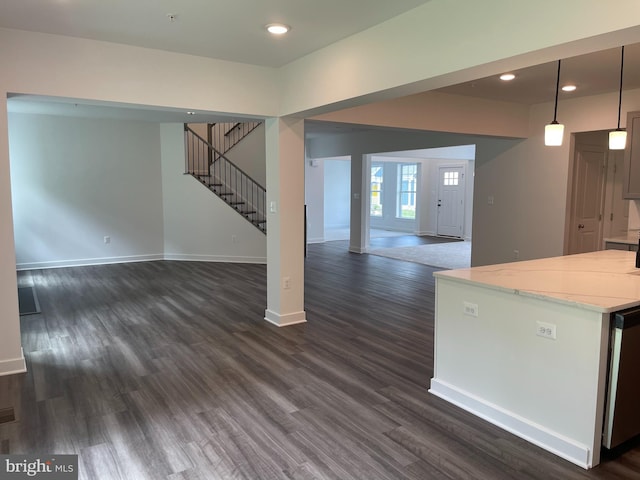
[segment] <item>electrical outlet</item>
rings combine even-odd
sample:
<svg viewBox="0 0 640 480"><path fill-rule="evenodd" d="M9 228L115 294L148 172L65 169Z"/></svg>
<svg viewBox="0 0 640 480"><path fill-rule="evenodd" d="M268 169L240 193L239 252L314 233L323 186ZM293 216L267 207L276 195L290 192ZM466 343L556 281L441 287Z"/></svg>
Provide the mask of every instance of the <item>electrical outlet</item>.
<svg viewBox="0 0 640 480"><path fill-rule="evenodd" d="M518 260L519 258L519 250L515 249L517 250L513 250L513 255L515 260Z"/></svg>
<svg viewBox="0 0 640 480"><path fill-rule="evenodd" d="M536 321L536 335L546 338L556 340L556 325L544 322Z"/></svg>
<svg viewBox="0 0 640 480"><path fill-rule="evenodd" d="M474 317L478 317L478 304L468 302L464 301L466 302L463 302L463 310L465 315L473 316Z"/></svg>
<svg viewBox="0 0 640 480"><path fill-rule="evenodd" d="M291 281L290 277L286 276L288 277L283 277L282 281L282 285L283 289L290 289L291 287Z"/></svg>
<svg viewBox="0 0 640 480"><path fill-rule="evenodd" d="M103 240L104 242L104 244L109 244L111 243L111 239L110 236L104 236Z"/></svg>
<svg viewBox="0 0 640 480"><path fill-rule="evenodd" d="M237 244L238 242L237 235L232 235L231 237L232 243Z"/></svg>

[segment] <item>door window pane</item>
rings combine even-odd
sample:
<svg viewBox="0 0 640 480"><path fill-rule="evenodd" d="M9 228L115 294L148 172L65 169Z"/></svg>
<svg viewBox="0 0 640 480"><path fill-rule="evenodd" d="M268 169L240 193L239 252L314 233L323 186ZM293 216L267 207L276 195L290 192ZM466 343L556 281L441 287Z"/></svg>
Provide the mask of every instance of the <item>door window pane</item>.
<svg viewBox="0 0 640 480"><path fill-rule="evenodd" d="M444 172L443 181L443 185L446 186L455 186L459 185L459 172L455 171L446 171Z"/></svg>

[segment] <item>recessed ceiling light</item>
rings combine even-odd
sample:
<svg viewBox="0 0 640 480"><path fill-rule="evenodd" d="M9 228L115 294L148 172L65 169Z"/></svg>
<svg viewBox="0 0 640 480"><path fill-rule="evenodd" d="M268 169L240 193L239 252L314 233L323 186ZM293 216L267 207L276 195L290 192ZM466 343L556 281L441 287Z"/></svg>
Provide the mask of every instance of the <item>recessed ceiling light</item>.
<svg viewBox="0 0 640 480"><path fill-rule="evenodd" d="M510 81L514 79L515 79L515 75L511 73L504 73L506 74L502 74L499 78L504 81Z"/></svg>
<svg viewBox="0 0 640 480"><path fill-rule="evenodd" d="M562 90L566 92L572 92L576 90L577 89L576 85L566 85L562 87Z"/></svg>
<svg viewBox="0 0 640 480"><path fill-rule="evenodd" d="M195 115L196 112L192 111L187 111L187 113L186 111L187 115Z"/></svg>
<svg viewBox="0 0 640 480"><path fill-rule="evenodd" d="M276 35L282 35L290 31L290 27L286 25L282 24L274 23L276 24L270 24L265 27L269 33Z"/></svg>

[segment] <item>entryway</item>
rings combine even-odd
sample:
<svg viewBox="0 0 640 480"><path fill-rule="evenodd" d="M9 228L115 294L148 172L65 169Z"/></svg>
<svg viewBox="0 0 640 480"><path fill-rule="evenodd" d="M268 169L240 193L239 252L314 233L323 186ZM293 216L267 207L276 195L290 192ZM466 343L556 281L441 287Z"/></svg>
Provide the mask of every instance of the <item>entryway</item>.
<svg viewBox="0 0 640 480"><path fill-rule="evenodd" d="M608 131L591 132L576 133L572 175L572 186L567 229L568 254L584 253L603 249L603 238L625 235L627 231L629 212L629 201L622 198L622 177L624 162L624 151L609 150L607 145Z"/></svg>
<svg viewBox="0 0 640 480"><path fill-rule="evenodd" d="M462 237L464 233L465 179L464 166L447 165L438 167L438 176L439 180L438 185L437 222L437 235L444 236Z"/></svg>

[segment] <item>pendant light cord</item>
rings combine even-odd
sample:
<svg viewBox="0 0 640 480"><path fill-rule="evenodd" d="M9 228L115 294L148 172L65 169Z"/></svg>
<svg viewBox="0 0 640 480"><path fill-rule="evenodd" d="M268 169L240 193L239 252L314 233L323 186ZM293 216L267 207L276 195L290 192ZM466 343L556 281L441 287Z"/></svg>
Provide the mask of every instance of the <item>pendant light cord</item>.
<svg viewBox="0 0 640 480"><path fill-rule="evenodd" d="M558 60L558 66L557 77L556 90L555 99L554 116L553 123L557 123L557 119L558 99L560 78L560 76L561 60Z"/></svg>
<svg viewBox="0 0 640 480"><path fill-rule="evenodd" d="M619 99L617 130L620 130L621 108L622 94L623 82L624 60L624 46L622 46L620 75Z"/></svg>

